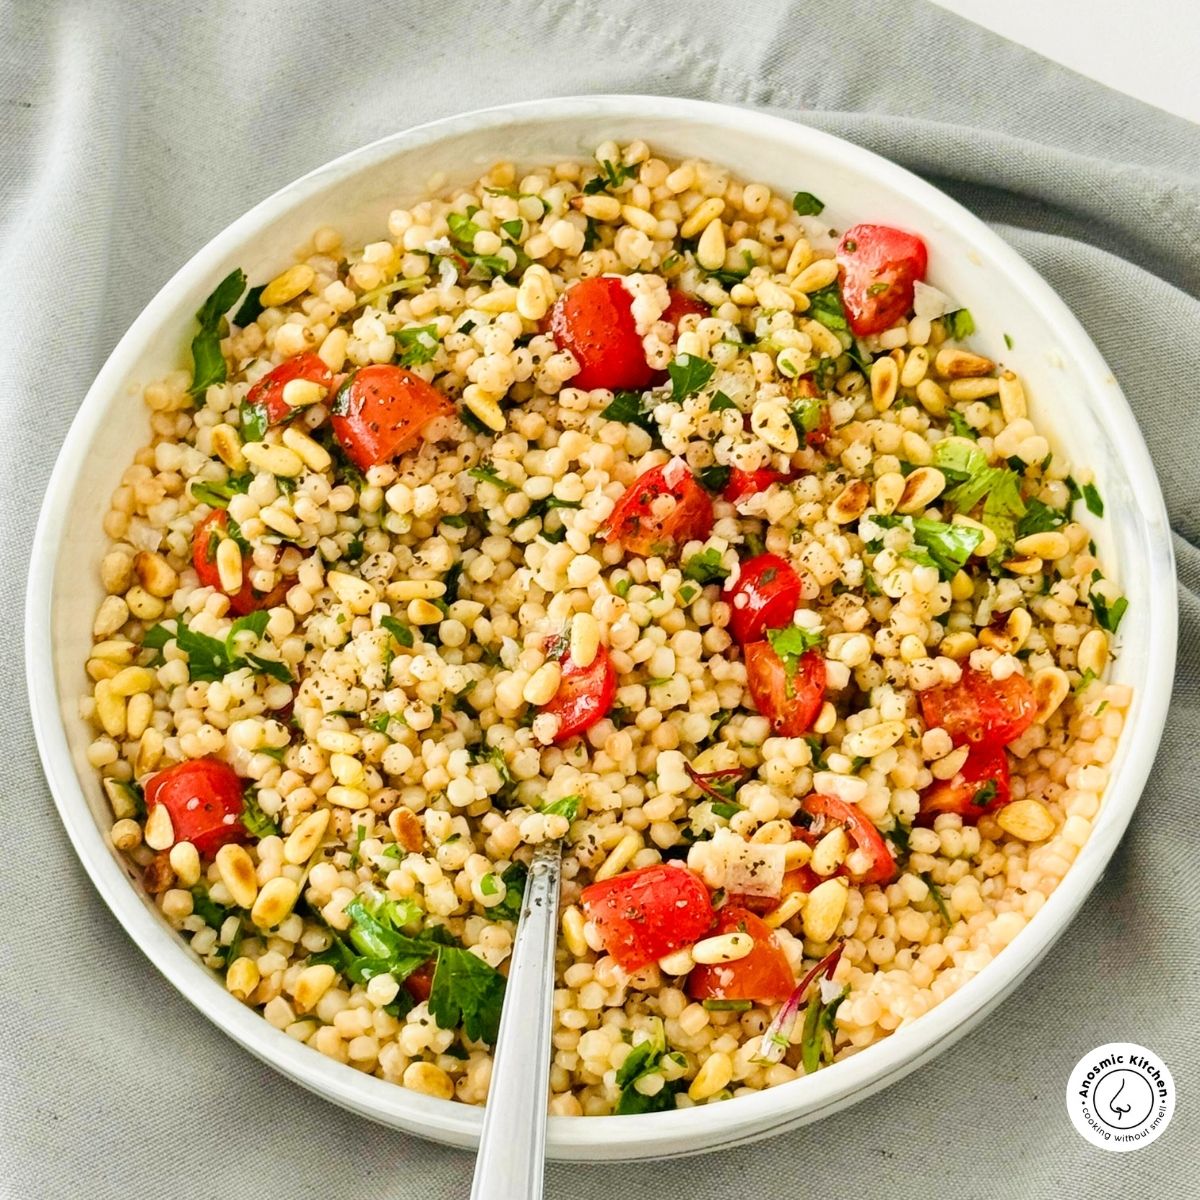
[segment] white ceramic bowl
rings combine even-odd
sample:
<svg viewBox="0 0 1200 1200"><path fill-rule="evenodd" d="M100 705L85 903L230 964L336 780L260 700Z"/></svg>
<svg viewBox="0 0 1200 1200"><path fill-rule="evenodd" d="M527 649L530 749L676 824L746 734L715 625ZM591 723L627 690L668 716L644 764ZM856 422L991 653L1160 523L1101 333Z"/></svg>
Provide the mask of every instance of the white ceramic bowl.
<svg viewBox="0 0 1200 1200"><path fill-rule="evenodd" d="M1100 552L1131 600L1113 677L1134 687L1134 699L1102 809L1088 843L1046 905L996 962L927 1015L846 1061L789 1084L710 1107L639 1117L551 1118L548 1152L558 1159L633 1159L692 1152L749 1141L832 1113L897 1079L956 1040L1015 988L1061 934L1103 871L1134 809L1157 749L1171 687L1176 637L1176 591L1166 512L1146 448L1120 388L1077 321L1039 276L981 222L927 183L863 149L796 123L744 109L656 97L586 97L532 102L454 117L392 136L324 166L268 198L209 243L168 282L119 343L88 393L66 440L48 489L31 557L26 626L28 686L41 755L63 822L100 894L150 960L201 1012L247 1049L305 1087L365 1117L447 1143L470 1147L478 1138L483 1110L427 1097L353 1070L297 1043L231 997L166 925L107 839L111 816L85 753L91 735L76 711L100 588L101 518L108 498L149 426L137 389L183 363L195 311L219 279L238 265L255 281L274 275L317 225L335 223L353 244L378 238L391 208L418 199L432 175L465 184L500 156L531 166L589 154L601 140L643 138L664 156L702 156L788 194L802 188L822 197L832 227L867 220L911 228L930 245L930 280L971 308L979 330L975 344L1014 367L1026 380L1035 417L1075 462L1093 467L1109 515L1095 526Z"/></svg>

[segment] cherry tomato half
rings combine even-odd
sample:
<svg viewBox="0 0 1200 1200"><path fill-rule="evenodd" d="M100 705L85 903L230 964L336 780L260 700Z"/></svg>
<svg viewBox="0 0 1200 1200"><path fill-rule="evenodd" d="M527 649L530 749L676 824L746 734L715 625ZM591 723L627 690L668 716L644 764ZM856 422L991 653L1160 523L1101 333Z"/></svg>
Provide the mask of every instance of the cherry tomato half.
<svg viewBox="0 0 1200 1200"><path fill-rule="evenodd" d="M252 386L245 400L246 407L261 407L266 413L266 424L275 425L287 420L299 410L289 405L283 395L286 384L297 379L311 381L326 389L332 386L333 374L316 352L305 352L277 366Z"/></svg>
<svg viewBox="0 0 1200 1200"><path fill-rule="evenodd" d="M193 535L192 558L200 584L224 592L216 562L216 551L221 539L228 536L228 514L224 509L216 508L196 524ZM230 596L230 609L235 615L243 616L260 609L271 608L283 603L287 591L295 580L291 579L281 580L268 594L255 591L250 582L247 566L243 561L242 584L237 593L224 593Z"/></svg>
<svg viewBox="0 0 1200 1200"><path fill-rule="evenodd" d="M826 684L826 661L817 651L811 650L800 657L791 675L768 641L748 643L742 650L747 672L747 685L757 710L769 719L775 732L785 737L797 737L807 733L821 710Z"/></svg>
<svg viewBox="0 0 1200 1200"><path fill-rule="evenodd" d="M333 404L332 427L337 440L351 460L363 471L392 459L419 443L426 426L434 419L455 412L453 403L433 386L405 368L389 364L377 364L360 368L348 376L338 391Z"/></svg>
<svg viewBox="0 0 1200 1200"><path fill-rule="evenodd" d="M243 780L225 763L212 759L198 759L183 762L159 772L146 781L144 792L148 812L162 804L170 814L175 842L191 842L202 857L211 857L226 843L246 840L249 835L241 820L243 809Z"/></svg>
<svg viewBox="0 0 1200 1200"><path fill-rule="evenodd" d="M747 471L735 467L730 469L730 474L722 495L724 499L733 503L752 495L764 491L776 482L786 482L793 477L770 467Z"/></svg>
<svg viewBox="0 0 1200 1200"><path fill-rule="evenodd" d="M973 823L983 814L992 812L1008 803L1011 798L1010 772L1006 752L999 746L979 745L971 748L961 770L951 780L936 780L921 794L919 822L930 825L939 812L958 813L966 822Z"/></svg>
<svg viewBox="0 0 1200 1200"><path fill-rule="evenodd" d="M912 309L915 282L925 279L928 255L924 242L912 234L887 226L860 224L848 230L841 239L836 255L840 271L840 292L849 325L854 334L861 337L881 332L891 327Z"/></svg>
<svg viewBox="0 0 1200 1200"><path fill-rule="evenodd" d="M779 628L791 623L801 598L802 585L799 576L787 561L775 554L761 554L741 563L735 583L723 590L722 598L731 608L729 628L736 640L743 645L761 640L768 628Z"/></svg>
<svg viewBox="0 0 1200 1200"><path fill-rule="evenodd" d="M919 702L927 726L943 728L949 733L955 745L972 744L1003 746L1015 741L1033 722L1038 707L1032 687L1021 675L1013 674L1002 680L995 679L990 673L969 668L964 669L959 681L952 684L942 684L919 693Z"/></svg>
<svg viewBox="0 0 1200 1200"><path fill-rule="evenodd" d="M559 727L553 741L560 743L586 731L602 719L611 709L617 686L617 676L606 647L601 644L592 663L585 667L577 667L568 654L561 659L562 676L557 691L540 711L559 717Z"/></svg>
<svg viewBox="0 0 1200 1200"><path fill-rule="evenodd" d="M672 288L668 291L670 300L667 308L663 313L660 319L676 326L685 315L696 315L707 318L711 313L711 306L677 289Z"/></svg>
<svg viewBox="0 0 1200 1200"><path fill-rule="evenodd" d="M404 981L404 986L416 1002L420 1003L428 1000L431 994L435 965L432 960L415 969Z"/></svg>
<svg viewBox="0 0 1200 1200"><path fill-rule="evenodd" d="M742 958L728 963L696 966L687 977L686 991L695 999L749 1000L769 1004L786 1000L795 986L795 980L786 956L769 927L749 909L728 903L717 912L716 935L743 931L753 937L754 945L749 954Z"/></svg>
<svg viewBox="0 0 1200 1200"><path fill-rule="evenodd" d="M656 373L646 361L642 340L632 313L632 296L620 277L596 276L578 281L559 297L551 312L550 331L557 347L570 352L579 365L579 371L569 382L570 386L585 390L600 389L641 391L655 383Z"/></svg>
<svg viewBox="0 0 1200 1200"><path fill-rule="evenodd" d="M644 556L665 554L689 541L707 539L714 522L713 506L709 493L696 479L682 458L675 457L665 464L646 471L631 485L617 502L608 521L605 537L608 542L619 541L628 552Z"/></svg>
<svg viewBox="0 0 1200 1200"><path fill-rule="evenodd" d="M852 876L856 883L867 884L885 883L895 877L896 863L881 834L858 807L836 797L814 792L805 798L802 805L804 811L817 818L812 831L822 834L837 825L844 826L855 847L869 857L870 865L864 874Z"/></svg>
<svg viewBox="0 0 1200 1200"><path fill-rule="evenodd" d="M633 972L682 947L691 945L710 931L714 921L714 914L708 890L700 879L684 866L665 863L622 874L587 886L581 894L581 905L586 916L596 927L607 953L626 971Z"/></svg>

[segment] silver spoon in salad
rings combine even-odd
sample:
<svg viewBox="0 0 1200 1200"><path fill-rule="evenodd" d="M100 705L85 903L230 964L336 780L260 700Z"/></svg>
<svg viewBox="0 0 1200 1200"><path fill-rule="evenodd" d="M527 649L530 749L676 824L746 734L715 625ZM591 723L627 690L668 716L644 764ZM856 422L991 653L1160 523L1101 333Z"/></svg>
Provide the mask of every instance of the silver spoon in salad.
<svg viewBox="0 0 1200 1200"><path fill-rule="evenodd" d="M539 1200L543 1195L544 1161L553 1019L553 999L562 845L557 840L539 846L531 862L512 953L470 1200Z"/></svg>

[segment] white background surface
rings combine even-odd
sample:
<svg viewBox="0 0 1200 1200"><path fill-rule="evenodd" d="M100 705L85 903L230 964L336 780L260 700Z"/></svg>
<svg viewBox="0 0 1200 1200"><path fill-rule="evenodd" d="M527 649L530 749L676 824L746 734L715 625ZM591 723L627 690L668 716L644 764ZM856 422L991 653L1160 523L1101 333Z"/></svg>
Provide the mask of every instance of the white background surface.
<svg viewBox="0 0 1200 1200"><path fill-rule="evenodd" d="M1196 0L1150 0L1142 5L1123 0L936 0L937 4L1102 83L1175 114L1200 122L1200 7Z"/></svg>

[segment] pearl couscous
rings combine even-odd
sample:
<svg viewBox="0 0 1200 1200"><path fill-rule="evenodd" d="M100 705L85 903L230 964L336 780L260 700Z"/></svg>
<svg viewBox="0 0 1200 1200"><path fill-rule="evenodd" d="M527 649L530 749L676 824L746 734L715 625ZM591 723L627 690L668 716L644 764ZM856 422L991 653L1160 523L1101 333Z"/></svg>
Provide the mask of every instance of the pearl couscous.
<svg viewBox="0 0 1200 1200"><path fill-rule="evenodd" d="M435 1096L482 1104L528 858L541 841L564 839L550 1111L565 1115L645 1112L703 1103L788 1082L870 1045L960 988L1022 931L1069 869L1097 814L1130 692L1103 679L1124 604L1073 509L1104 509L1090 475L1067 464L1030 419L1020 378L972 348L970 311L925 281L927 250L917 234L869 224L833 231L814 194L782 195L702 161L667 162L636 142L525 174L502 161L475 183L390 213L385 237L353 250L323 227L284 272L247 292L241 271L224 280L199 312L191 367L145 388L152 432L111 498L84 714L96 728L89 754L112 802L112 842L137 868L165 917L232 993L278 1029L351 1067Z"/></svg>

